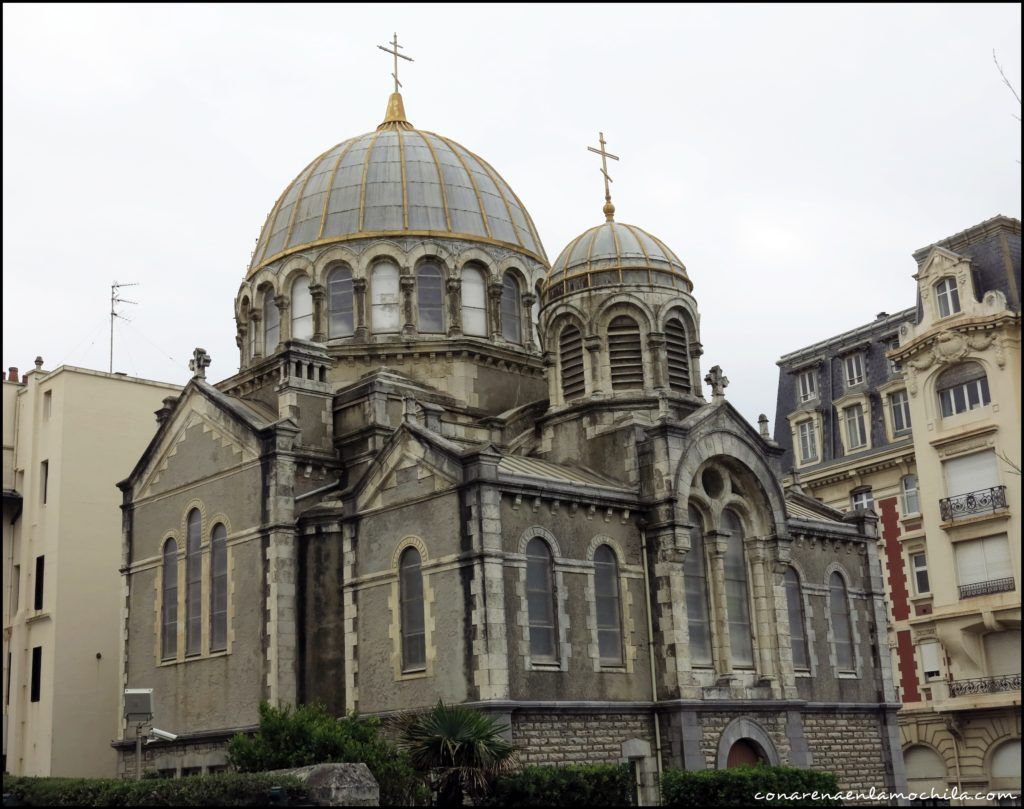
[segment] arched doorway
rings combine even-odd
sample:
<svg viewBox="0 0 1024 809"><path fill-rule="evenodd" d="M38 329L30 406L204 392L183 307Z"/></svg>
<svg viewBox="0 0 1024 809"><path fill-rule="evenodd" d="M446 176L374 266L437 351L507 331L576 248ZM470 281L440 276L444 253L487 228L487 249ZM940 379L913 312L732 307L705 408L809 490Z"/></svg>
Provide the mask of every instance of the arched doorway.
<svg viewBox="0 0 1024 809"><path fill-rule="evenodd" d="M759 744L751 739L743 738L737 741L730 747L725 768L732 768L742 766L755 766L768 763L768 758Z"/></svg>

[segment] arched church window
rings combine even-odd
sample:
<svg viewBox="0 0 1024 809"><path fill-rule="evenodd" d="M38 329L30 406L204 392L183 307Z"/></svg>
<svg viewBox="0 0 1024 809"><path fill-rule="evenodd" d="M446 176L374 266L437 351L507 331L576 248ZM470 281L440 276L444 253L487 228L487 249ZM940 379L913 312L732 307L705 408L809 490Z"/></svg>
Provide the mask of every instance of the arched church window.
<svg viewBox="0 0 1024 809"><path fill-rule="evenodd" d="M354 323L353 286L352 271L347 267L335 267L328 276L329 318L329 338L350 337L354 332Z"/></svg>
<svg viewBox="0 0 1024 809"><path fill-rule="evenodd" d="M530 639L530 653L534 661L556 662L557 638L551 552L547 543L542 539L535 537L527 545L527 565L526 588Z"/></svg>
<svg viewBox="0 0 1024 809"><path fill-rule="evenodd" d="M501 302L501 315L502 335L505 340L512 343L522 343L521 322L521 299L519 283L511 272L505 272L503 279Z"/></svg>
<svg viewBox="0 0 1024 809"><path fill-rule="evenodd" d="M642 388L644 383L643 370L643 361L639 326L633 318L626 316L618 316L611 321L608 327L608 344L611 380L613 390Z"/></svg>
<svg viewBox="0 0 1024 809"><path fill-rule="evenodd" d="M688 334L685 326L679 318L671 318L667 323L665 329L669 385L671 390L686 393L692 392L689 356L689 347Z"/></svg>
<svg viewBox="0 0 1024 809"><path fill-rule="evenodd" d="M264 337L264 355L268 356L275 351L280 341L280 311L274 299L273 291L268 288L264 294L263 309Z"/></svg>
<svg viewBox="0 0 1024 809"><path fill-rule="evenodd" d="M709 608L709 598L704 545L704 526L702 517L696 509L691 506L687 515L692 526L690 530L690 549L684 558L683 568L691 663L695 666L711 666L713 662L712 656L711 627Z"/></svg>
<svg viewBox="0 0 1024 809"><path fill-rule="evenodd" d="M186 568L186 655L195 655L201 653L202 631L202 575L201 540L201 517L198 509L192 509L189 513L187 521Z"/></svg>
<svg viewBox="0 0 1024 809"><path fill-rule="evenodd" d="M418 312L418 331L422 333L440 333L444 331L443 300L443 275L441 269L437 264L426 262L417 267L416 277Z"/></svg>
<svg viewBox="0 0 1024 809"><path fill-rule="evenodd" d="M834 572L830 575L829 584L829 602L837 667L841 670L854 670L853 634L847 589L844 579L838 572Z"/></svg>
<svg viewBox="0 0 1024 809"><path fill-rule="evenodd" d="M793 663L795 669L806 670L810 668L805 615L801 585L798 575L793 567L789 566L785 570L784 578L787 601Z"/></svg>
<svg viewBox="0 0 1024 809"><path fill-rule="evenodd" d="M397 332L400 326L399 319L399 271L397 265L390 262L377 263L373 270L371 279L372 307L372 326L375 333Z"/></svg>
<svg viewBox="0 0 1024 809"><path fill-rule="evenodd" d="M161 629L162 634L161 647L161 656L163 660L174 659L177 655L178 572L177 543L173 538L168 538L163 547Z"/></svg>
<svg viewBox="0 0 1024 809"><path fill-rule="evenodd" d="M211 536L211 588L210 592L211 606L210 613L211 617L210 652L222 651L227 648L227 587L228 583L227 568L226 527L219 522L213 529Z"/></svg>
<svg viewBox="0 0 1024 809"><path fill-rule="evenodd" d="M311 339L314 333L313 314L313 302L309 287L309 280L307 276L299 276L292 285L291 300L292 327L291 336L296 339Z"/></svg>
<svg viewBox="0 0 1024 809"><path fill-rule="evenodd" d="M415 548L409 547L402 553L400 561L401 640L402 644L402 671L424 670L426 649L425 640L424 599L420 552Z"/></svg>
<svg viewBox="0 0 1024 809"><path fill-rule="evenodd" d="M582 350L582 341L579 329L573 325L568 325L560 332L559 347L560 373L563 397L567 402L582 395L585 390L585 383Z"/></svg>
<svg viewBox="0 0 1024 809"><path fill-rule="evenodd" d="M465 335L480 336L487 336L485 279L483 273L479 270L471 267L463 268L461 286L463 331Z"/></svg>
<svg viewBox="0 0 1024 809"><path fill-rule="evenodd" d="M608 545L600 545L594 555L595 571L595 596L597 619L599 657L601 665L621 665L623 660L621 615L618 566L615 554Z"/></svg>
<svg viewBox="0 0 1024 809"><path fill-rule="evenodd" d="M754 663L747 572L744 547L744 529L738 516L732 509L725 509L722 514L722 525L725 530L730 532L724 559L724 573L731 656L734 667L752 667Z"/></svg>

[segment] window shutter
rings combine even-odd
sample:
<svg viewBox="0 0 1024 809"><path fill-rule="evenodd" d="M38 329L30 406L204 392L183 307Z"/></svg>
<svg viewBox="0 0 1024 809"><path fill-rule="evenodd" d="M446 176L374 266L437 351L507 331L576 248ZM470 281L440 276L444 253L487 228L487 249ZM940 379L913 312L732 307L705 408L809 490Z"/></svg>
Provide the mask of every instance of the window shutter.
<svg viewBox="0 0 1024 809"><path fill-rule="evenodd" d="M670 389L686 393L692 392L689 358L687 332L681 321L677 319L671 319L666 325L666 348Z"/></svg>
<svg viewBox="0 0 1024 809"><path fill-rule="evenodd" d="M578 328L570 325L563 329L560 336L560 365L563 396L566 401L576 398L584 394L585 388L581 335Z"/></svg>
<svg viewBox="0 0 1024 809"><path fill-rule="evenodd" d="M936 679L940 673L940 664L939 643L935 641L929 641L918 645L921 661L921 666L926 680Z"/></svg>
<svg viewBox="0 0 1024 809"><path fill-rule="evenodd" d="M608 346L610 362L611 382L613 390L642 388L644 383L643 372L643 362L640 331L636 321L629 317L621 316L612 320L608 328Z"/></svg>
<svg viewBox="0 0 1024 809"><path fill-rule="evenodd" d="M951 497L993 487L999 484L995 453L991 452L980 452L946 461L943 465L947 487L947 496Z"/></svg>
<svg viewBox="0 0 1024 809"><path fill-rule="evenodd" d="M955 552L959 583L961 586L987 581L986 563L983 542L979 539L955 544Z"/></svg>

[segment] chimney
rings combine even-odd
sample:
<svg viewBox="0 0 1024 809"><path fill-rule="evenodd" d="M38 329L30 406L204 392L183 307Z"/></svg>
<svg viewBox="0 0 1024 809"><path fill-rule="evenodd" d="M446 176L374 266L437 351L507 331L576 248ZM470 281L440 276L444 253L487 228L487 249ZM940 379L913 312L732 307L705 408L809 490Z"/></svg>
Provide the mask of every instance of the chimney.
<svg viewBox="0 0 1024 809"><path fill-rule="evenodd" d="M35 367L37 371L41 371L43 366L43 359L41 356L37 356L34 361Z"/></svg>
<svg viewBox="0 0 1024 809"><path fill-rule="evenodd" d="M8 372L7 381L17 383L19 378L19 369L13 366L8 368Z"/></svg>
<svg viewBox="0 0 1024 809"><path fill-rule="evenodd" d="M879 312L876 316L876 320L881 320L885 319L890 316L889 315L888 313L883 311L884 312Z"/></svg>

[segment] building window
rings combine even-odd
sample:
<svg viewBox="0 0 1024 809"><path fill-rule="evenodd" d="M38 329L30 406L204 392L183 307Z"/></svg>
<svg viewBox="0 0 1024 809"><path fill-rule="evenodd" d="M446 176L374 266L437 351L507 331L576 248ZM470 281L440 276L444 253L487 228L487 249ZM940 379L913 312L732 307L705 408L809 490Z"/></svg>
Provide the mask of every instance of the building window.
<svg viewBox="0 0 1024 809"><path fill-rule="evenodd" d="M161 613L162 651L161 656L163 660L174 659L177 655L178 568L177 547L175 540L168 538L164 544L162 574L162 608Z"/></svg>
<svg viewBox="0 0 1024 809"><path fill-rule="evenodd" d="M372 325L374 333L391 333L399 331L399 270L395 264L388 262L381 262L374 267L371 278L372 286L371 293L372 307Z"/></svg>
<svg viewBox="0 0 1024 809"><path fill-rule="evenodd" d="M801 403L807 402L817 398L816 381L816 369L808 369L798 374L797 381L799 395L799 399Z"/></svg>
<svg viewBox="0 0 1024 809"><path fill-rule="evenodd" d="M801 458L801 463L807 463L818 459L815 423L809 420L800 423L798 426L798 434Z"/></svg>
<svg viewBox="0 0 1024 809"><path fill-rule="evenodd" d="M410 547L403 552L400 561L401 636L402 644L402 671L422 671L426 664L425 622L424 617L424 595L420 552L415 548Z"/></svg>
<svg viewBox="0 0 1024 809"><path fill-rule="evenodd" d="M958 288L954 277L945 277L938 282L935 287L936 300L938 304L939 317L944 318L961 311Z"/></svg>
<svg viewBox="0 0 1024 809"><path fill-rule="evenodd" d="M899 361L887 358L888 369L891 376L902 374L902 365ZM887 353L897 350L899 347L899 337L893 337L888 339L884 343L884 351Z"/></svg>
<svg viewBox="0 0 1024 809"><path fill-rule="evenodd" d="M46 505L48 498L48 469L49 467L48 460L42 460L40 468L40 478L41 504Z"/></svg>
<svg viewBox="0 0 1024 809"><path fill-rule="evenodd" d="M864 510L874 512L874 503L872 489L864 489L851 493L851 506L853 510Z"/></svg>
<svg viewBox="0 0 1024 809"><path fill-rule="evenodd" d="M943 471L946 483L947 497L953 497L992 488L999 485L999 475L995 453L991 451L973 453L953 458L943 463Z"/></svg>
<svg viewBox="0 0 1024 809"><path fill-rule="evenodd" d="M264 355L268 356L275 351L280 341L280 311L275 302L272 290L267 289L264 295L263 317L264 327Z"/></svg>
<svg viewBox="0 0 1024 809"><path fill-rule="evenodd" d="M903 494L904 515L920 513L919 499L918 494L918 483L916 475L907 475L902 478L901 483Z"/></svg>
<svg viewBox="0 0 1024 809"><path fill-rule="evenodd" d="M36 557L34 588L34 610L38 611L43 609L45 568L45 557L41 555Z"/></svg>
<svg viewBox="0 0 1024 809"><path fill-rule="evenodd" d="M223 524L218 523L213 529L211 536L211 629L210 652L221 651L227 649L228 585L227 564L226 529Z"/></svg>
<svg viewBox="0 0 1024 809"><path fill-rule="evenodd" d="M900 390L889 395L890 413L891 411L893 430L894 434L900 434L911 430L911 417L908 397L906 390Z"/></svg>
<svg viewBox="0 0 1024 809"><path fill-rule="evenodd" d="M585 390L585 385L581 335L579 329L572 325L568 325L561 331L559 343L560 370L563 398L567 402L582 395Z"/></svg>
<svg viewBox="0 0 1024 809"><path fill-rule="evenodd" d="M601 664L617 666L623 663L621 617L618 568L615 554L608 545L602 545L595 551L595 593L599 655Z"/></svg>
<svg viewBox="0 0 1024 809"><path fill-rule="evenodd" d="M542 295L542 284L538 282L535 289L534 299L531 305L531 323L533 330L533 336L535 345L542 348L542 342L540 328L539 313L541 305Z"/></svg>
<svg viewBox="0 0 1024 809"><path fill-rule="evenodd" d="M940 644L936 641L926 641L918 645L921 666L924 676L925 681L933 681L941 678L940 663Z"/></svg>
<svg viewBox="0 0 1024 809"><path fill-rule="evenodd" d="M845 379L847 387L851 387L864 382L864 376L863 355L860 353L855 353L847 356L844 360Z"/></svg>
<svg viewBox="0 0 1024 809"><path fill-rule="evenodd" d="M51 416L52 408L52 391L46 391L43 395L43 418L48 420Z"/></svg>
<svg viewBox="0 0 1024 809"><path fill-rule="evenodd" d="M292 286L291 302L292 322L291 336L295 339L311 339L314 333L313 312L313 302L309 287L309 279L304 275L295 280Z"/></svg>
<svg viewBox="0 0 1024 809"><path fill-rule="evenodd" d="M613 319L608 326L608 346L612 390L643 388L644 381L640 328L632 317L620 316Z"/></svg>
<svg viewBox="0 0 1024 809"><path fill-rule="evenodd" d="M346 267L335 267L328 276L329 318L329 337L334 338L351 336L354 332L353 278L351 270Z"/></svg>
<svg viewBox="0 0 1024 809"><path fill-rule="evenodd" d="M846 451L857 449L866 446L866 439L863 404L856 404L843 409L843 420L847 441Z"/></svg>
<svg viewBox="0 0 1024 809"><path fill-rule="evenodd" d="M992 592L1012 591L1014 589L1013 570L1010 554L1007 533L978 539L958 542L954 546L959 586L962 592L970 585L977 586L967 591L970 595L984 594L985 589L981 585L994 585L1006 581L1007 586L987 588Z"/></svg>
<svg viewBox="0 0 1024 809"><path fill-rule="evenodd" d="M727 509L722 512L722 524L724 529L730 532L724 560L726 600L732 662L734 667L750 668L754 664L750 615L750 609L744 543L744 532L741 521L734 511Z"/></svg>
<svg viewBox="0 0 1024 809"><path fill-rule="evenodd" d="M422 333L444 333L444 286L442 269L436 264L427 262L420 265L417 269L416 279L417 293L418 317L417 330Z"/></svg>
<svg viewBox="0 0 1024 809"><path fill-rule="evenodd" d="M926 553L911 554L911 564L914 577L916 595L924 595L930 593L930 588L928 575Z"/></svg>
<svg viewBox="0 0 1024 809"><path fill-rule="evenodd" d="M695 666L711 666L713 662L710 625L708 584L705 564L703 520L697 510L690 506L688 517L691 524L690 535L690 549L684 558L683 569L686 607L687 611L691 663Z"/></svg>
<svg viewBox="0 0 1024 809"><path fill-rule="evenodd" d="M527 546L527 574L526 587L530 642L530 654L534 661L555 662L557 634L555 622L555 610L551 552L545 540L534 537Z"/></svg>
<svg viewBox="0 0 1024 809"><path fill-rule="evenodd" d="M688 332L683 322L677 318L672 318L667 323L665 328L666 338L666 349L669 383L670 389L685 393L692 393L692 387L690 374L689 345Z"/></svg>
<svg viewBox="0 0 1024 809"><path fill-rule="evenodd" d="M487 336L486 299L485 281L483 273L479 270L471 267L463 268L461 289L462 301L462 324L464 334L474 336Z"/></svg>
<svg viewBox="0 0 1024 809"><path fill-rule="evenodd" d="M502 333L503 338L510 343L522 343L521 322L521 310L522 304L519 283L511 272L506 272L503 278L501 300L500 304Z"/></svg>
<svg viewBox="0 0 1024 809"><path fill-rule="evenodd" d="M986 375L982 366L976 362L966 362L942 372L936 384L942 417L949 417L990 404L990 394Z"/></svg>
<svg viewBox="0 0 1024 809"><path fill-rule="evenodd" d="M854 656L851 617L846 584L842 576L837 572L833 572L830 577L829 584L829 594L830 610L837 665L840 670L854 671Z"/></svg>
<svg viewBox="0 0 1024 809"><path fill-rule="evenodd" d="M42 650L42 646L35 646L32 651L31 687L30 698L30 702L39 702L41 695L41 680Z"/></svg>
<svg viewBox="0 0 1024 809"><path fill-rule="evenodd" d="M186 558L186 596L185 603L186 625L186 655L198 655L201 651L202 637L202 569L201 544L201 516L198 509L192 509L189 513L187 521Z"/></svg>
<svg viewBox="0 0 1024 809"><path fill-rule="evenodd" d="M799 578L794 568L789 566L784 574L790 629L793 664L796 669L809 670L810 664L802 591Z"/></svg>

